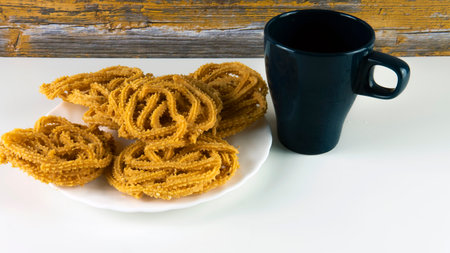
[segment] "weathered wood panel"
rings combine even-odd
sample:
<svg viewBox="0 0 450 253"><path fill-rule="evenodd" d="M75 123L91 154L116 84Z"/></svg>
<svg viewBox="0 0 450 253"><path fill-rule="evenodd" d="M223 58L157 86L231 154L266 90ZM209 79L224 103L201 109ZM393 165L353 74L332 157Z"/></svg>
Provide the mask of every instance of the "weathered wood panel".
<svg viewBox="0 0 450 253"><path fill-rule="evenodd" d="M117 1L108 0L100 1L92 1L80 0L76 1L0 0L0 56L71 57L260 57L263 53L262 42L264 24L273 16L285 11L308 8L318 8L338 10L357 16L365 20L375 28L377 37L376 49L385 52L400 56L433 55L450 55L450 0L351 0L331 1L325 0L295 1L275 0L255 1L216 0L182 1L171 0L165 1L143 1L139 0Z"/></svg>

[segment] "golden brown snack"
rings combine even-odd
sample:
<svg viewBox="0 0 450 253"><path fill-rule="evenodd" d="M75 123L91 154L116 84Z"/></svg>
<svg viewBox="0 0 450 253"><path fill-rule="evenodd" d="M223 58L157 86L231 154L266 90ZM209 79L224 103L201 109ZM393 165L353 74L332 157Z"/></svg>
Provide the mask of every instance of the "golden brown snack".
<svg viewBox="0 0 450 253"><path fill-rule="evenodd" d="M104 125L116 130L119 127L107 116L107 107L108 97L111 91L121 87L125 83L144 77L143 72L138 68L134 68L122 66L113 66L91 73L82 73L70 76L64 76L57 79L51 83L43 84L40 88L40 92L47 96L47 98L52 99L59 97L65 101L85 106L89 108L83 118L85 122L93 124ZM151 78L151 73L145 76Z"/></svg>
<svg viewBox="0 0 450 253"><path fill-rule="evenodd" d="M107 170L106 175L108 182L118 190L135 197L139 198L145 195L168 200L194 194L203 193L224 184L232 177L239 166L237 158L237 150L225 141L218 138L213 138L200 136L196 143L177 148L168 147L164 148L159 148L142 141L138 141L124 149L115 160L112 170Z"/></svg>
<svg viewBox="0 0 450 253"><path fill-rule="evenodd" d="M223 137L227 137L241 131L263 116L267 109L266 97L268 90L266 83L258 73L244 64L237 62L228 62L220 64L212 63L203 65L194 72L190 76L199 80L207 84L219 92L223 104L223 108L220 114L221 120L217 128L217 136Z"/></svg>
<svg viewBox="0 0 450 253"><path fill-rule="evenodd" d="M89 127L72 123L62 117L52 116L43 116L35 124L34 128L24 129L16 129L3 135L1 139L0 148L0 163L10 162L15 167L19 167L27 173L37 179L45 183L51 183L63 186L71 186L82 185L93 180L101 175L106 167L110 165L113 159L114 141L111 134L101 131L97 127L93 126Z"/></svg>
<svg viewBox="0 0 450 253"><path fill-rule="evenodd" d="M206 87L197 80L179 75L169 75L151 79L140 78L128 83L123 88L114 90L109 97L109 104L110 114L113 120L120 126L118 133L120 137L131 139L138 139L150 141L156 146L182 146L195 141L204 132L216 127L218 120L218 115L222 107L221 101L216 93L211 89Z"/></svg>

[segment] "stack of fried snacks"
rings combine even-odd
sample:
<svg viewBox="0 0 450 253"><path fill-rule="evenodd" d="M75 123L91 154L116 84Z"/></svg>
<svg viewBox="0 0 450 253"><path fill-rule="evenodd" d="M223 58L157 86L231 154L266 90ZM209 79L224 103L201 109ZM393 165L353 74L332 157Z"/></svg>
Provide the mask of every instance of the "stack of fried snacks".
<svg viewBox="0 0 450 253"><path fill-rule="evenodd" d="M111 67L92 73L85 73L58 78L51 83L42 85L40 91L50 99L59 97L65 101L89 107L82 119L91 127L83 127L55 117L43 118L36 125L35 129L23 130L15 130L3 136L0 159L4 162L8 161L20 167L41 181L64 185L76 185L83 184L99 176L114 157L107 145L113 145L109 135L98 130L97 126L105 126L118 131L119 137L136 140L114 158L114 163L104 171L108 182L118 190L137 198L146 195L156 198L171 199L205 192L223 184L231 178L239 166L236 149L222 139L242 131L264 115L267 108L266 98L267 92L267 85L256 71L238 62L218 64L205 64L189 75L170 75L155 77L151 74L145 74L139 69L120 66Z"/></svg>
<svg viewBox="0 0 450 253"><path fill-rule="evenodd" d="M16 129L3 135L1 139L0 148L0 163L10 162L15 167L19 167L27 173L37 179L45 183L51 183L63 186L73 186L82 185L102 175L104 169L110 165L113 159L113 153L115 145L111 134L101 131L95 126L88 127L72 123L63 118L55 116L43 116L35 124L34 129Z"/></svg>
<svg viewBox="0 0 450 253"><path fill-rule="evenodd" d="M235 134L243 130L249 126L264 115L267 109L266 97L268 90L267 85L258 73L244 64L237 62L229 62L220 64L211 63L206 64L197 69L191 76L205 83L219 92L223 104L223 108L220 114L221 120L217 129L217 136L224 138Z"/></svg>
<svg viewBox="0 0 450 253"><path fill-rule="evenodd" d="M237 155L237 150L232 146L222 139L200 136L195 144L189 144L183 147L175 148L158 148L153 145L149 145L148 142L138 141L124 149L116 159L112 171L108 171L106 175L110 184L120 191L140 199L143 194L156 198L166 199L167 200L205 192L218 186L222 185L232 177L238 167Z"/></svg>

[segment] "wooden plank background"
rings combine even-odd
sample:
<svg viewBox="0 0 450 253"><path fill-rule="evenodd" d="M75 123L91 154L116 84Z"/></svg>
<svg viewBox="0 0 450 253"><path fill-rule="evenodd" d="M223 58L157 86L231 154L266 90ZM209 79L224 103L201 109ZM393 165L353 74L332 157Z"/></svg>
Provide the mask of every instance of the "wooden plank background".
<svg viewBox="0 0 450 253"><path fill-rule="evenodd" d="M272 0L256 1L216 0L180 1L173 0L161 1L146 1L138 0L118 1L110 0L96 1L78 0L74 1L60 0L0 0L0 56L55 57L261 57L263 53L263 27L270 18L282 12L298 9L313 8L331 9L345 12L364 19L375 28L377 38L376 49L393 55L404 56L450 55L450 0L314 0L304 1Z"/></svg>

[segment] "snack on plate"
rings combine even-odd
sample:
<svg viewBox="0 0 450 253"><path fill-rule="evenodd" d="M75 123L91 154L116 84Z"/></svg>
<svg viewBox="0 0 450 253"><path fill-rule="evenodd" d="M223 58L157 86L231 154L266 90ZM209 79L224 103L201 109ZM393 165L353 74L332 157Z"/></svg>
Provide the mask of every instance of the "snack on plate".
<svg viewBox="0 0 450 253"><path fill-rule="evenodd" d="M102 175L104 169L110 165L113 159L113 153L115 145L111 134L101 131L95 126L88 127L72 123L62 117L52 116L43 116L35 124L34 128L26 129L16 129L3 135L1 139L0 148L0 162L5 163L9 162L15 167L19 167L27 173L37 179L45 183L52 183L56 185L67 186L71 186L82 185Z"/></svg>
<svg viewBox="0 0 450 253"><path fill-rule="evenodd" d="M213 63L206 64L197 69L191 76L205 83L219 92L223 104L223 108L220 114L221 120L217 129L217 136L222 137L227 137L237 133L249 126L264 115L267 109L266 97L268 90L267 86L260 74L242 63L236 62L228 62L219 64Z"/></svg>
<svg viewBox="0 0 450 253"><path fill-rule="evenodd" d="M177 198L193 194L205 192L224 184L232 177L238 167L237 154L237 150L232 146L222 139L200 136L195 144L190 144L182 147L176 148L171 147L159 148L142 141L138 141L124 149L115 160L112 170L107 170L106 175L108 182L118 190L137 198L147 195L151 197L164 199L168 200L173 198Z"/></svg>
<svg viewBox="0 0 450 253"><path fill-rule="evenodd" d="M119 136L124 138L145 140L152 143L152 145L160 147L165 146L183 146L189 143L194 143L198 137L204 132L214 128L218 122L218 115L222 107L222 103L215 91L204 86L196 80L191 79L180 75L167 75L149 80L142 78L127 83L123 88L114 90L109 97L109 106L112 118L120 127L118 131Z"/></svg>
<svg viewBox="0 0 450 253"><path fill-rule="evenodd" d="M110 92L120 87L125 83L144 77L143 71L138 68L133 68L121 66L113 66L91 73L83 73L70 76L63 76L50 83L44 84L40 87L40 92L47 96L47 98L52 99L59 97L65 101L68 102L85 106L89 108L84 117L85 122L95 124L100 123L113 129L119 128L116 124L112 122L106 113L108 98ZM151 78L152 74L148 74L145 78Z"/></svg>
<svg viewBox="0 0 450 253"><path fill-rule="evenodd" d="M36 122L34 129L17 129L3 135L0 144L0 163L10 162L14 166L19 167L40 181L63 186L83 185L104 173L110 185L122 192L140 199L144 194L153 198L170 199L206 192L227 182L235 173L239 166L237 154L238 150L223 139L241 131L263 116L267 109L266 97L268 89L266 84L258 73L245 65L237 62L218 64L210 63L202 66L190 75L168 75L155 77L151 74L144 74L140 69L120 66L109 67L96 72L61 77L52 82L41 86L40 91L50 99L58 97L68 102L88 107L82 118L89 126L74 124L63 118L55 116L44 116ZM99 130L97 126L105 126L117 131L119 137L136 140L126 148L115 157L115 141L111 134Z"/></svg>

